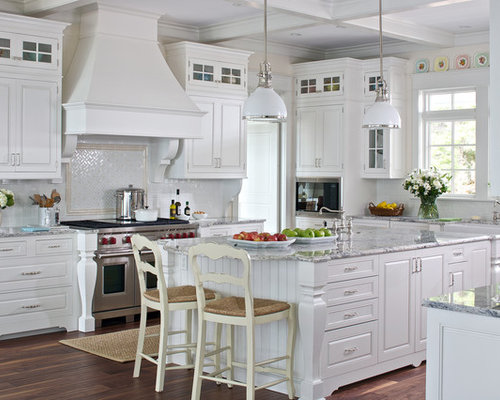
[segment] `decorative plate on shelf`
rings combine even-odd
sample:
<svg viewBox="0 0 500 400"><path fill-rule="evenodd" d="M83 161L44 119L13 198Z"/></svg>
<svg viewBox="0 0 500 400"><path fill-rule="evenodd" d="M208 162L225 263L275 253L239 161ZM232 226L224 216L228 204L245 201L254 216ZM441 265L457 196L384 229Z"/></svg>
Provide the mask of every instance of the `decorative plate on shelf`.
<svg viewBox="0 0 500 400"><path fill-rule="evenodd" d="M252 248L280 248L287 247L296 241L294 237L285 241L255 241L243 240L228 238L228 242L238 247L247 248L251 249Z"/></svg>
<svg viewBox="0 0 500 400"><path fill-rule="evenodd" d="M447 71L449 66L448 59L447 57L443 56L439 57L436 57L434 60L434 71L440 72L445 71Z"/></svg>
<svg viewBox="0 0 500 400"><path fill-rule="evenodd" d="M426 59L421 59L416 62L416 71L417 73L421 73L428 72L429 68L429 61Z"/></svg>
<svg viewBox="0 0 500 400"><path fill-rule="evenodd" d="M470 57L467 55L458 55L455 60L455 65L456 69L465 69L470 68Z"/></svg>
<svg viewBox="0 0 500 400"><path fill-rule="evenodd" d="M489 53L487 52L479 52L481 53L476 53L474 56L474 67L485 67L489 66Z"/></svg>

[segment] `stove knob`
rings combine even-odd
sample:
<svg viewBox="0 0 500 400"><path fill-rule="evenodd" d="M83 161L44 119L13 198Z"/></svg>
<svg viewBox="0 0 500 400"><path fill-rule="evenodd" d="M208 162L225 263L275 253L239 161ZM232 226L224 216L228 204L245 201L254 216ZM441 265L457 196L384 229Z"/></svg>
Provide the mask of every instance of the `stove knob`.
<svg viewBox="0 0 500 400"><path fill-rule="evenodd" d="M101 244L104 245L108 245L109 241L108 243L108 238L103 237L101 240Z"/></svg>
<svg viewBox="0 0 500 400"><path fill-rule="evenodd" d="M189 232L188 237L190 238L194 238L195 236L194 232Z"/></svg>
<svg viewBox="0 0 500 400"><path fill-rule="evenodd" d="M113 245L116 244L116 238L114 237L110 237L109 242L109 244Z"/></svg>
<svg viewBox="0 0 500 400"><path fill-rule="evenodd" d="M182 234L182 238L187 238L188 236L186 232L183 232Z"/></svg>
<svg viewBox="0 0 500 400"><path fill-rule="evenodd" d="M175 236L176 240L177 239L181 238L181 234L180 233L176 233Z"/></svg>
<svg viewBox="0 0 500 400"><path fill-rule="evenodd" d="M122 242L125 243L131 243L131 237L129 236L125 236L124 238L123 236Z"/></svg>
<svg viewBox="0 0 500 400"><path fill-rule="evenodd" d="M174 235L173 234L169 234L168 238L170 239L174 239Z"/></svg>

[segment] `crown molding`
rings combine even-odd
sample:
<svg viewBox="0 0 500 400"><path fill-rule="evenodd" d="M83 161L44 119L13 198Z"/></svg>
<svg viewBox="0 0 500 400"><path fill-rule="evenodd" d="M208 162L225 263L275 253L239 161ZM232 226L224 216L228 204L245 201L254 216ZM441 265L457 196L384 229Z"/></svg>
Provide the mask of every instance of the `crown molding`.
<svg viewBox="0 0 500 400"><path fill-rule="evenodd" d="M198 28L194 26L171 23L172 22L166 22L160 19L158 23L158 34L160 43L170 42L174 39L198 42L200 41L200 32Z"/></svg>
<svg viewBox="0 0 500 400"><path fill-rule="evenodd" d="M490 31L483 31L481 32L466 33L460 34L455 34L455 38L454 43L455 46L460 46L478 44L490 43Z"/></svg>

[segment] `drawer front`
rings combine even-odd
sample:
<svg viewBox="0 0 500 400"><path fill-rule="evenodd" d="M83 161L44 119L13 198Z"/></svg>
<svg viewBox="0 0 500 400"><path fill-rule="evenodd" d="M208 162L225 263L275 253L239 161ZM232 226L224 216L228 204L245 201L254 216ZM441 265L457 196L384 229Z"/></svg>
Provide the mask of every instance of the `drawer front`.
<svg viewBox="0 0 500 400"><path fill-rule="evenodd" d="M336 329L354 325L365 322L372 321L378 319L378 299L371 299L373 300L361 301L353 303L348 303L336 306L330 307L327 310L326 330Z"/></svg>
<svg viewBox="0 0 500 400"><path fill-rule="evenodd" d="M35 254L38 255L59 254L70 253L73 251L73 238L57 238L53 238L41 239L37 239L35 243Z"/></svg>
<svg viewBox="0 0 500 400"><path fill-rule="evenodd" d="M334 261L331 262L328 268L328 282L335 282L345 280L377 275L378 273L378 266L374 257L368 258L356 258Z"/></svg>
<svg viewBox="0 0 500 400"><path fill-rule="evenodd" d="M35 317L41 314L47 314L48 317L53 313L70 313L72 305L72 287L57 288L36 290L23 291L5 294L0 295L0 318L19 315L31 315ZM24 318L30 318L27 316ZM1 318L0 323L1 326Z"/></svg>
<svg viewBox="0 0 500 400"><path fill-rule="evenodd" d="M11 257L27 256L27 241L21 241L3 242L3 240L0 244L0 259Z"/></svg>
<svg viewBox="0 0 500 400"><path fill-rule="evenodd" d="M467 261L466 249L463 244L459 246L453 246L447 250L449 253L449 262L455 263L456 262L462 262Z"/></svg>
<svg viewBox="0 0 500 400"><path fill-rule="evenodd" d="M37 259L34 259L29 263L23 260L23 265L0 267L0 292L7 292L17 290L22 290L46 286L59 286L72 284L72 278L71 272L73 267L70 260L53 257L51 261L46 259L41 262Z"/></svg>
<svg viewBox="0 0 500 400"><path fill-rule="evenodd" d="M366 300L376 298L378 295L378 277L368 277L370 278L353 279L353 280L331 283L326 286L325 300L328 306L335 306L340 304L349 303L362 300Z"/></svg>
<svg viewBox="0 0 500 400"><path fill-rule="evenodd" d="M377 336L377 322L374 321L345 328L330 331L325 333L325 341L323 347L321 364L323 371L323 375L330 376L341 374L372 365L377 362L376 350Z"/></svg>

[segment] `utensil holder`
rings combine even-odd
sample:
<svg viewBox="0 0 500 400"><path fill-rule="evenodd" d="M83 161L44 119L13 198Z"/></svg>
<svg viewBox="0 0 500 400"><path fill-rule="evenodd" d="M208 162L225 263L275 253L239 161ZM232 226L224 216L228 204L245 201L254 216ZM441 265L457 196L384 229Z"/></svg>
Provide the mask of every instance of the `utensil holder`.
<svg viewBox="0 0 500 400"><path fill-rule="evenodd" d="M41 226L45 226L47 227L55 225L54 214L54 209L51 207L39 207L39 212L38 210L39 216L39 225Z"/></svg>

